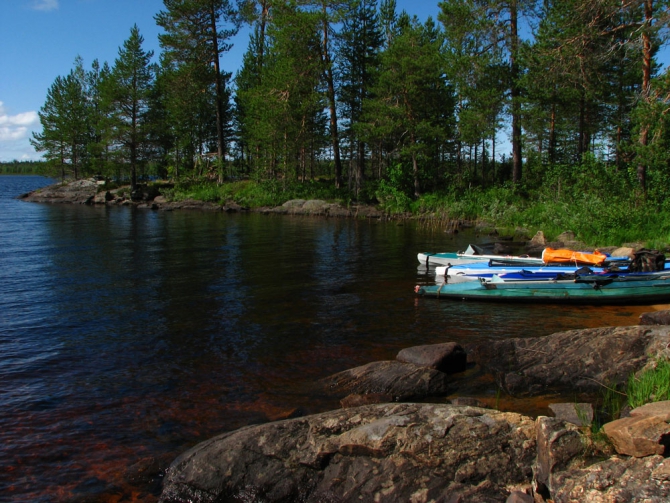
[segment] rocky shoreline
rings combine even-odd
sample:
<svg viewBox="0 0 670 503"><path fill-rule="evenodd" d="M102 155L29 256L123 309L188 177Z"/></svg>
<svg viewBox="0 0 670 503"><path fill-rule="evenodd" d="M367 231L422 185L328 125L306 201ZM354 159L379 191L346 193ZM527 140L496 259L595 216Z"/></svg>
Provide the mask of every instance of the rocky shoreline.
<svg viewBox="0 0 670 503"><path fill-rule="evenodd" d="M453 342L404 349L393 361L374 362L327 377L314 384L324 394L339 399L342 409L246 427L219 435L188 450L171 463L164 480L160 502L262 501L267 502L512 502L669 502L670 498L670 402L658 402L622 413L622 418L605 424L600 435L592 432L593 403L554 403L549 406L556 417L534 417L492 409L477 398L462 397L444 403L458 388L457 376L474 367L491 378L501 392L519 398L553 393L564 396L598 393L605 386L623 385L630 375L652 367L659 358L670 358L670 310L641 315L639 326L609 327L561 332L538 338L514 338L463 347ZM195 201L172 202L143 188L131 195L126 189L100 191L96 181L84 180L52 186L21 196L24 201L102 205L127 205L156 210L198 209L208 211L249 211L245 208ZM384 218L377 209L369 207L346 208L321 201L286 202L282 207L256 210L265 213L371 218ZM528 249L549 245L540 232L528 244ZM583 248L570 234L562 237L560 246Z"/></svg>
<svg viewBox="0 0 670 503"><path fill-rule="evenodd" d="M670 499L670 402L656 402L624 413L624 417L604 425L605 439L591 433L592 403L559 403L549 405L557 417L533 417L487 408L475 398L459 398L448 404L429 401L452 392L450 376L471 363L492 374L500 387L518 397L550 392L596 393L601 386L625 383L629 375L653 365L657 358L670 356L670 325L642 325L567 331L540 338L511 339L463 348L453 342L402 350L395 361L375 362L331 376L318 383L324 392L342 396L342 409L309 416L242 428L205 441L178 457L168 469L160 502L196 501L333 502L375 501L442 502L664 502ZM641 323L651 323L668 316L669 312L642 318Z"/></svg>
<svg viewBox="0 0 670 503"><path fill-rule="evenodd" d="M375 207L367 205L353 205L347 208L337 203L331 203L321 200L292 200L278 207L269 207L250 209L231 202L224 205L215 203L190 199L178 201L170 201L154 187L140 185L135 192L131 192L129 187L122 187L112 190L106 190L93 179L81 179L73 182L48 186L19 196L23 201L56 204L76 204L118 206L132 206L142 209L149 209L162 211L187 210L234 212L242 212L251 211L269 214L311 215L313 216L382 219L386 216Z"/></svg>

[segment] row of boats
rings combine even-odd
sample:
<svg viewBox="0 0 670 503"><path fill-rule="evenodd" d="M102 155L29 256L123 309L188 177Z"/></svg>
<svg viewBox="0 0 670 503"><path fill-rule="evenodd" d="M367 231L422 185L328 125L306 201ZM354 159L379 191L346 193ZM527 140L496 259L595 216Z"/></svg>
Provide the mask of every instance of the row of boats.
<svg viewBox="0 0 670 503"><path fill-rule="evenodd" d="M564 249L545 248L541 257L517 256L505 256L487 253L476 245L470 245L465 252L418 253L419 262L435 273L435 285L417 285L414 290L418 295L446 299L466 299L500 301L599 304L644 304L666 302L670 301L670 264L660 252L653 250L640 250L631 256L612 256L599 252L580 252Z"/></svg>

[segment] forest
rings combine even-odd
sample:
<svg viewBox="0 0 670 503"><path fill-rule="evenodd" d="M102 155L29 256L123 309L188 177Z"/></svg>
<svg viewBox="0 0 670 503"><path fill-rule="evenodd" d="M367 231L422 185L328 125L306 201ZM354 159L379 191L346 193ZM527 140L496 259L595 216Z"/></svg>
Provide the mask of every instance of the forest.
<svg viewBox="0 0 670 503"><path fill-rule="evenodd" d="M292 197L309 196L377 204L389 213L428 213L446 218L486 218L512 226L544 226L548 232L571 229L587 240L655 239L670 243L670 143L670 73L657 63L657 53L667 42L670 24L669 0L446 0L439 3L439 18L421 21L409 12L399 12L393 0L164 0L164 9L156 14L161 52L157 56L143 48L144 38L135 25L112 63L93 61L89 67L78 57L69 73L54 80L39 114L43 130L30 140L47 162L52 175L66 178L100 175L133 184L153 177L175 181L173 197L231 198L248 205L279 203ZM242 67L233 74L225 65L231 37L246 23L251 32Z"/></svg>

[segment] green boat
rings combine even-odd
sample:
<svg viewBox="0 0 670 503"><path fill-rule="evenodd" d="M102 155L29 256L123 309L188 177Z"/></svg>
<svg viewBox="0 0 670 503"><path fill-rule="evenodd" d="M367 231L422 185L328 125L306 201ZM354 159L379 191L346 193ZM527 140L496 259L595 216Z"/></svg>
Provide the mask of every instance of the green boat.
<svg viewBox="0 0 670 503"><path fill-rule="evenodd" d="M627 305L670 302L670 273L665 273L636 276L607 277L595 275L579 276L571 280L523 281L506 282L498 277L476 281L415 287L415 291L418 295L443 299L536 303L564 303L598 305L622 304Z"/></svg>

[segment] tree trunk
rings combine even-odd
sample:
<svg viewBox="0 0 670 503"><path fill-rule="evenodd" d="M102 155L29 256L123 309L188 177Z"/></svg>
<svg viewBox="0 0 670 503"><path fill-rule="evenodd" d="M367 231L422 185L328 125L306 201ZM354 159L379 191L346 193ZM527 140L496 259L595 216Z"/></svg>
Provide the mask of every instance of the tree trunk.
<svg viewBox="0 0 670 503"><path fill-rule="evenodd" d="M643 70L642 93L642 100L648 103L650 95L652 52L652 46L651 37L649 31L653 17L653 0L645 0L644 5L644 13L645 19L644 28L642 32L643 51L642 72ZM646 192L646 167L643 163L638 163L637 170L637 177L642 189ZM644 123L640 133L639 142L641 147L646 147L648 144L648 139L649 127Z"/></svg>
<svg viewBox="0 0 670 503"><path fill-rule="evenodd" d="M513 167L512 178L513 183L520 183L522 176L521 114L520 91L518 84L519 77L518 56L519 45L518 26L518 11L517 0L511 0L510 5L510 57L511 79L512 119L512 147Z"/></svg>
<svg viewBox="0 0 670 503"><path fill-rule="evenodd" d="M330 130L332 142L335 168L335 187L339 189L342 185L342 168L340 156L339 141L335 95L333 76L329 51L329 40L328 36L329 26L327 10L325 2L322 4L323 26L323 36L322 59L324 67L324 75L327 87L327 93L330 115Z"/></svg>
<svg viewBox="0 0 670 503"><path fill-rule="evenodd" d="M414 183L414 196L417 197L421 196L421 191L419 177L419 173L418 164L416 156L416 148L412 148L412 160ZM411 142L413 147L416 147L416 139L413 133L411 136Z"/></svg>
<svg viewBox="0 0 670 503"><path fill-rule="evenodd" d="M216 15L214 2L210 2L210 23L212 46L212 55L215 71L216 113L217 141L219 163L223 163L225 153L224 146L223 107L223 88L220 69L218 37L216 22Z"/></svg>

